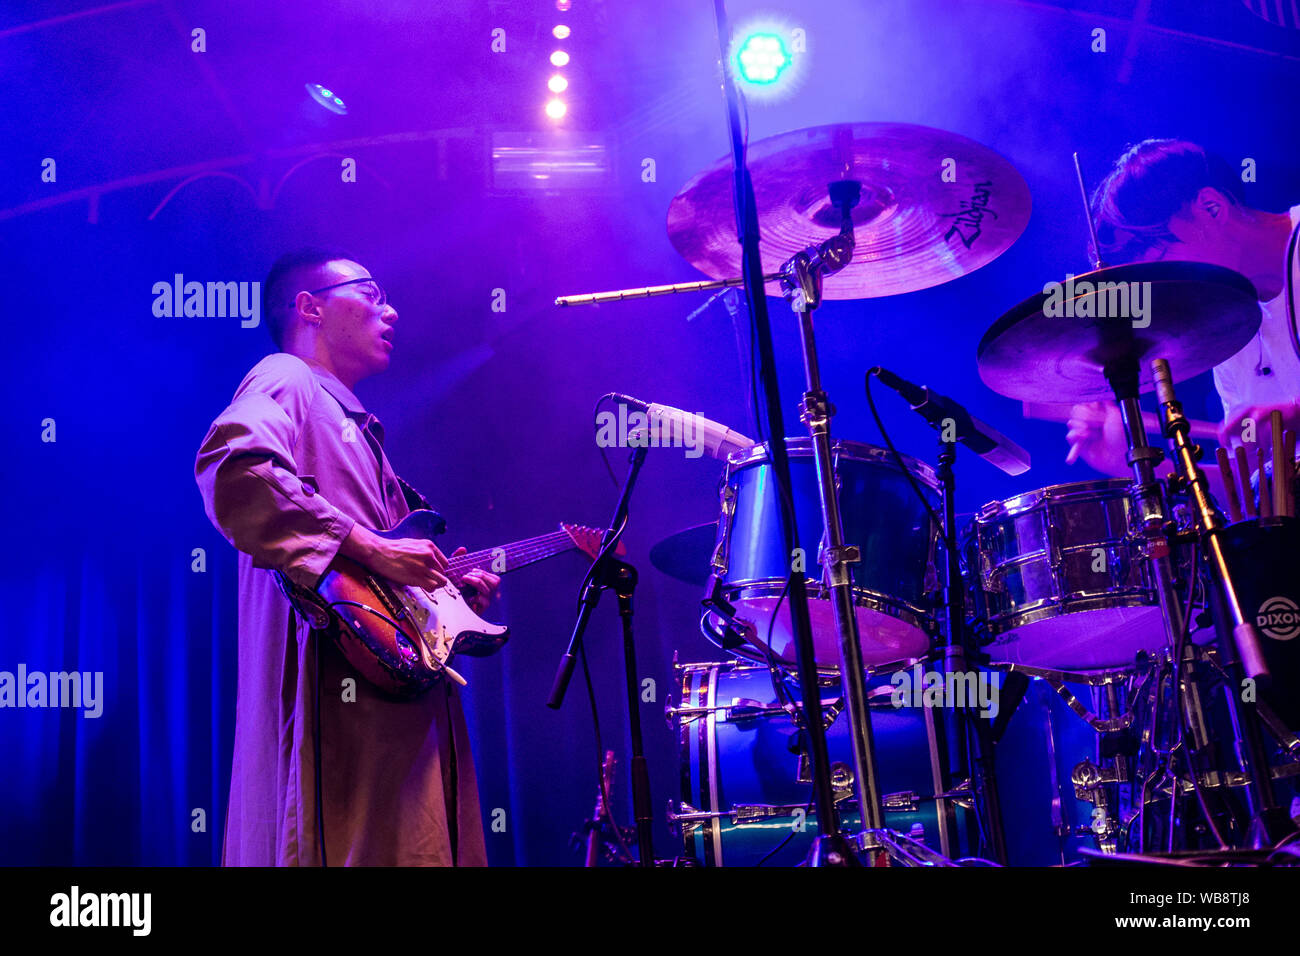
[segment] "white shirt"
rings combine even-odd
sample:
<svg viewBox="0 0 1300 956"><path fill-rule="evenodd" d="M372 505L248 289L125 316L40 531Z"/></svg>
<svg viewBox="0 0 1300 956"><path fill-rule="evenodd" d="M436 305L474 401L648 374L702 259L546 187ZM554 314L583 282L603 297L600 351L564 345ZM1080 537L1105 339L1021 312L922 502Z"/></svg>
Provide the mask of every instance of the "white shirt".
<svg viewBox="0 0 1300 956"><path fill-rule="evenodd" d="M1285 284L1282 293L1261 305L1263 316L1259 332L1243 349L1213 370L1214 381L1224 407L1226 422L1247 407L1270 404L1290 404L1300 397L1300 360L1293 345L1286 304L1287 290ZM1300 263L1290 263L1294 284L1300 291ZM1300 222L1300 204L1290 209L1292 229ZM1270 369L1270 374L1262 374L1262 369Z"/></svg>

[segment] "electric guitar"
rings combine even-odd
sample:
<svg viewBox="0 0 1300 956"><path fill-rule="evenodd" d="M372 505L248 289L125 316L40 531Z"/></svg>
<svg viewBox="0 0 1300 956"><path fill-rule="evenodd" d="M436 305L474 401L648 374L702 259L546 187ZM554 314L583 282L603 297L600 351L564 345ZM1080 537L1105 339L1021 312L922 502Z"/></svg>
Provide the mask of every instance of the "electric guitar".
<svg viewBox="0 0 1300 956"><path fill-rule="evenodd" d="M558 531L493 548L449 558L445 585L434 590L398 585L377 575L360 564L339 554L313 589L302 588L277 571L282 590L312 628L328 630L347 661L372 684L397 697L412 698L424 693L445 676L464 686L466 680L450 665L456 653L477 658L497 652L509 639L509 627L486 622L471 609L460 590L467 572L479 568L500 575L570 550L582 550L594 559L598 552L603 532L562 522ZM425 538L432 541L445 530L445 519L431 510L416 510L391 529L374 533L389 539Z"/></svg>

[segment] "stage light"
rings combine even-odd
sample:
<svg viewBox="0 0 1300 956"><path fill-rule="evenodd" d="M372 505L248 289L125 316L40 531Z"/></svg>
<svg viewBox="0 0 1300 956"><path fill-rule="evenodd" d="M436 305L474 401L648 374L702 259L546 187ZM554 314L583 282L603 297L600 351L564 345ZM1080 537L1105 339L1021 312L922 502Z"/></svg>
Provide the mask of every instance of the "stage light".
<svg viewBox="0 0 1300 956"><path fill-rule="evenodd" d="M548 87L550 91L557 94L565 91L568 86L568 82L566 78L559 74L555 74L548 80Z"/></svg>
<svg viewBox="0 0 1300 956"><path fill-rule="evenodd" d="M808 75L809 57L809 39L806 30L796 23L777 17L768 16L749 19L739 24L732 34L728 49L728 66L737 84L752 103L773 102L790 98L802 85Z"/></svg>
<svg viewBox="0 0 1300 956"><path fill-rule="evenodd" d="M572 8L571 0L556 0L556 8L561 12L567 12Z"/></svg>
<svg viewBox="0 0 1300 956"><path fill-rule="evenodd" d="M339 115L347 115L347 107L335 91L320 84L306 83L306 88L312 99L320 105Z"/></svg>
<svg viewBox="0 0 1300 956"><path fill-rule="evenodd" d="M550 62L557 67L562 67L567 65L570 60L569 54L562 50L555 50L550 57Z"/></svg>
<svg viewBox="0 0 1300 956"><path fill-rule="evenodd" d="M558 25L553 28L553 33L554 37L561 40L566 39L570 36L570 28L566 25Z"/></svg>
<svg viewBox="0 0 1300 956"><path fill-rule="evenodd" d="M546 103L545 112L551 119L556 120L563 118L567 111L567 106L563 101L557 98L553 98Z"/></svg>
<svg viewBox="0 0 1300 956"><path fill-rule="evenodd" d="M767 85L775 83L792 61L780 36L770 33L758 33L747 36L741 43L737 55L741 78L750 84Z"/></svg>

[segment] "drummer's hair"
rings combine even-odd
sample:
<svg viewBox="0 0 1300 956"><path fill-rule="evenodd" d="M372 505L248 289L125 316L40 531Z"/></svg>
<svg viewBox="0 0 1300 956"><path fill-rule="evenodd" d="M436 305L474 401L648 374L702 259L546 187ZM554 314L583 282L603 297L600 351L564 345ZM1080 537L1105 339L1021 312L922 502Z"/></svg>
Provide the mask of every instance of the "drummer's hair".
<svg viewBox="0 0 1300 956"><path fill-rule="evenodd" d="M1195 200L1201 189L1211 187L1222 193L1234 204L1242 204L1237 172L1221 157L1192 142L1174 139L1148 139L1129 147L1119 158L1093 194L1091 204L1102 258L1110 265L1135 261L1159 243L1177 241L1168 227L1171 219Z"/></svg>
<svg viewBox="0 0 1300 956"><path fill-rule="evenodd" d="M352 256L335 250L311 247L294 250L281 255L271 267L262 285L262 315L266 321L269 333L277 349L283 349L291 309L289 301L302 287L304 280L311 284L311 277L329 262L337 260L354 260Z"/></svg>

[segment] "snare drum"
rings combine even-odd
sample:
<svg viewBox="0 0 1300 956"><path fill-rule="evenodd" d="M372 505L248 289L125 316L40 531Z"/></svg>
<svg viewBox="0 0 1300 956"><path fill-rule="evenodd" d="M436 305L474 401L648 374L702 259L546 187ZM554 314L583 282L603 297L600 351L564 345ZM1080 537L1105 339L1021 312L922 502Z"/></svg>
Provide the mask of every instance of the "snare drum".
<svg viewBox="0 0 1300 956"><path fill-rule="evenodd" d="M681 800L669 821L682 835L686 853L709 866L795 865L804 858L818 830L809 757L803 755L797 743L799 731L792 717L779 706L767 667L731 662L680 665L681 685L680 705L669 709L679 733ZM887 828L909 834L939 851L939 816L930 764L930 744L921 709L895 709L888 701L889 683L870 696L884 704L871 706L873 740ZM847 715L840 713L826 732L835 798L843 809L853 800L852 752ZM859 818L855 804L842 814L842 823L854 829ZM822 692L824 703L840 697L839 685L827 683ZM786 680L792 699L799 700L797 683Z"/></svg>
<svg viewBox="0 0 1300 956"><path fill-rule="evenodd" d="M1114 479L1051 486L985 506L963 535L963 552L972 611L986 624L989 641L985 649L995 663L1008 663L1079 672L1128 666L1140 651L1158 649L1166 644L1162 618L1135 522L1128 480Z"/></svg>
<svg viewBox="0 0 1300 956"><path fill-rule="evenodd" d="M917 658L929 651L934 615L927 607L926 592L936 589L933 567L937 534L926 510L888 451L860 443L840 441L832 444L833 469L845 543L859 548L860 561L849 564L864 664L871 666ZM751 626L758 647L723 642L721 622L713 615L705 616L704 634L729 651L753 660L765 660L764 642L784 665L796 662L788 599L782 602L768 639L769 622L793 566L783 546L773 470L766 444L731 457L722 486L719 533L712 564L726 600L737 608L737 620ZM811 438L787 441L799 546L803 551L817 668L824 673L838 673L840 656L835 612L830 593L818 573L819 545L823 536L822 512ZM930 467L904 455L904 461L933 508L938 506L937 481Z"/></svg>

